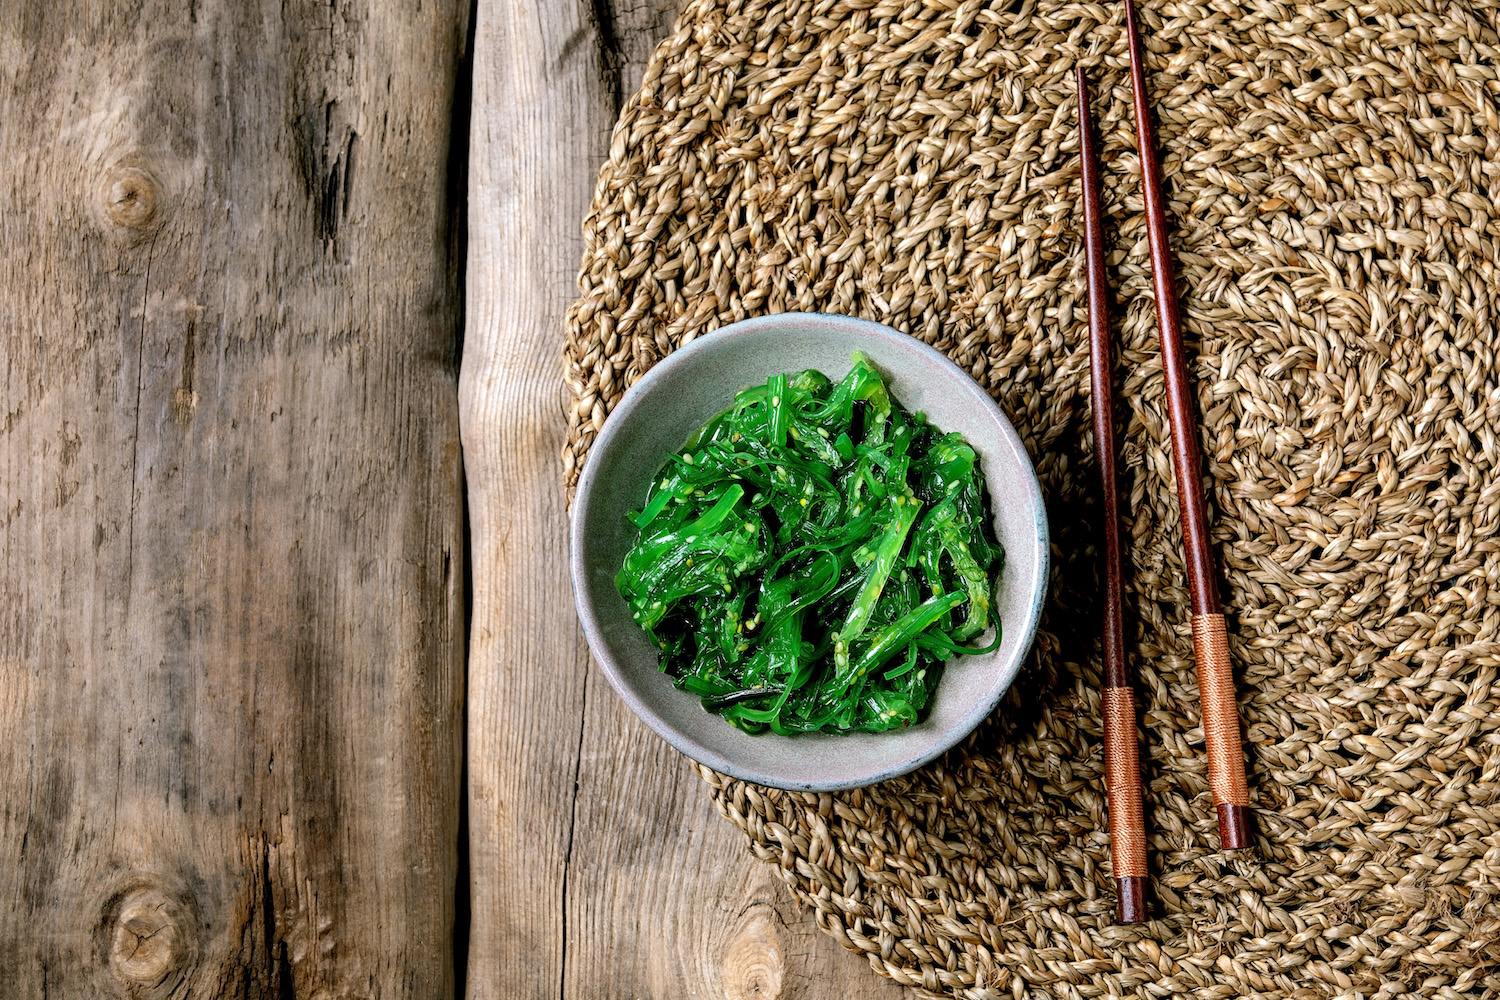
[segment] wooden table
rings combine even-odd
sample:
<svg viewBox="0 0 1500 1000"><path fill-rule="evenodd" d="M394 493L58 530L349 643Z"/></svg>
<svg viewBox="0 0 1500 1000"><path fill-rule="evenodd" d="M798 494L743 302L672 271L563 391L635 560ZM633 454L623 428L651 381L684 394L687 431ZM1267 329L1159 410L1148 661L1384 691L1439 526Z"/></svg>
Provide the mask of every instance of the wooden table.
<svg viewBox="0 0 1500 1000"><path fill-rule="evenodd" d="M544 997L896 997L900 992L820 933L724 819L684 761L635 721L589 664L568 591L559 459L568 401L560 384L562 322L580 252L579 227L616 113L676 12L663 0L294 5L216 0L113 7L20 0L0 8L0 156L9 176L0 228L0 328L7 342L0 420L0 734L0 995L20 997Z"/></svg>

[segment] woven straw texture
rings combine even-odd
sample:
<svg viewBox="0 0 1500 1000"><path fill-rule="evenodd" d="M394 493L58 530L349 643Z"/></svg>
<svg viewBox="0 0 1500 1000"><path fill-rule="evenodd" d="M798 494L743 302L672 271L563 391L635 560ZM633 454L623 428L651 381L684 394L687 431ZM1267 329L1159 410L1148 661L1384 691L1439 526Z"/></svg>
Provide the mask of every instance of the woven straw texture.
<svg viewBox="0 0 1500 1000"><path fill-rule="evenodd" d="M595 433L624 389L664 354L735 319L784 310L833 311L882 321L944 349L1000 400L1035 460L1053 522L1055 578L1035 653L1009 698L963 747L909 777L841 795L792 795L704 773L720 806L828 931L897 982L956 997L1500 995L1500 540L1500 372L1497 367L1500 129L1496 4L1422 0L1146 3L1142 14L1204 451L1260 841L1254 857L1218 854L1199 715L1119 5L1038 0L693 0L624 111L587 220L579 299L568 315L567 380L578 396L563 460L570 487ZM1090 66L1101 139L1117 318L1132 660L1138 671L1156 920L1136 927L1113 926L1100 725L1096 527L1072 68Z"/></svg>

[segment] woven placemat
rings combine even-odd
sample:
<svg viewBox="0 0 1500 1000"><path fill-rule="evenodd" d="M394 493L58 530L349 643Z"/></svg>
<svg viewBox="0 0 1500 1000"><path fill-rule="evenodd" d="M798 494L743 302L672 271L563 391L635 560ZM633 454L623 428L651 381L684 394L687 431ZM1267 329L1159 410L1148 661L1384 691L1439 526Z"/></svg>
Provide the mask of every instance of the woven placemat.
<svg viewBox="0 0 1500 1000"><path fill-rule="evenodd" d="M824 796L778 792L704 772L721 807L829 932L896 981L960 998L1133 995L1500 996L1500 688L1500 543L1500 368L1497 363L1500 131L1496 5L1428 1L1147 3L1143 15L1207 466L1260 838L1256 856L1216 854L1184 588L1119 5L1028 0L698 0L689 4L623 114L586 225L579 300L569 314L567 380L579 397L563 459L569 484L614 400L662 355L735 319L785 310L833 311L882 321L944 349L995 395L1021 433L1043 483L1055 539L1053 588L1035 651L1013 693L966 744L915 774L865 790ZM1144 712L1147 800L1158 919L1137 927L1113 926L1101 768L1095 486L1090 439L1073 66L1092 67L1119 312L1132 644Z"/></svg>

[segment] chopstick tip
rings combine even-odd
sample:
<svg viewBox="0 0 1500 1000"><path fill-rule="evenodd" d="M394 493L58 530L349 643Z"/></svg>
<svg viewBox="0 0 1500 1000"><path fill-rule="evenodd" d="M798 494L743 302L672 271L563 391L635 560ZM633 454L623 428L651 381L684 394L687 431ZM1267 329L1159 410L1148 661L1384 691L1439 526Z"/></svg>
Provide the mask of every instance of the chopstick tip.
<svg viewBox="0 0 1500 1000"><path fill-rule="evenodd" d="M1221 846L1221 850L1240 850L1254 847L1252 815L1248 807L1221 802L1217 807L1217 814Z"/></svg>
<svg viewBox="0 0 1500 1000"><path fill-rule="evenodd" d="M1146 892L1147 879L1143 877L1117 877L1115 881L1117 898L1117 922L1123 924L1143 922L1148 918Z"/></svg>

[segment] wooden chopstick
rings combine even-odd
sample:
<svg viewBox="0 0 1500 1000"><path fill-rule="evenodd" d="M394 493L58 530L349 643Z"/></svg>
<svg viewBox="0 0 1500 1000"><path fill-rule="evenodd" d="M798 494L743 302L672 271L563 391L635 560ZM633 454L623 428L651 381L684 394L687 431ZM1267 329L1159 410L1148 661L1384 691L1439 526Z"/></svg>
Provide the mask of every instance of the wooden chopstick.
<svg viewBox="0 0 1500 1000"><path fill-rule="evenodd" d="M1119 923L1134 923L1146 920L1147 853L1134 693L1125 652L1123 621L1123 573L1119 533L1110 336L1109 293L1106 276L1099 175L1085 71L1080 65L1076 71L1083 200L1083 226L1086 252L1091 366L1091 401L1096 457L1101 477L1105 546L1102 710L1110 847Z"/></svg>
<svg viewBox="0 0 1500 1000"><path fill-rule="evenodd" d="M1191 622L1208 761L1209 781L1217 812L1221 849L1250 848L1252 839L1239 716L1203 496L1196 419L1183 348L1171 250L1168 239L1152 117L1145 90L1143 53L1132 0L1125 1L1132 87L1151 262L1166 390L1174 466L1185 547L1185 560L1192 607Z"/></svg>

